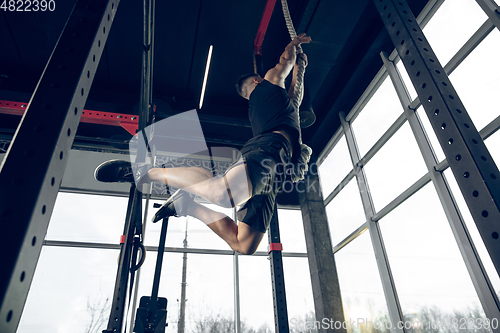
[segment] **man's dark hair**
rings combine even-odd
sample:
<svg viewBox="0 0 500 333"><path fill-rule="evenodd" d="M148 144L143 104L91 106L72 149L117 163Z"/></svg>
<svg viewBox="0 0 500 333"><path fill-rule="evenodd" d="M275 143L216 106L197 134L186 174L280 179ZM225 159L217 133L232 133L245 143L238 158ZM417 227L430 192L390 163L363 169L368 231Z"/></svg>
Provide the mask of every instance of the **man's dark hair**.
<svg viewBox="0 0 500 333"><path fill-rule="evenodd" d="M237 79L236 85L235 85L237 93L241 96L243 97L242 92L242 86L246 79L253 77L260 77L258 74L254 73L249 73L244 75L243 75Z"/></svg>

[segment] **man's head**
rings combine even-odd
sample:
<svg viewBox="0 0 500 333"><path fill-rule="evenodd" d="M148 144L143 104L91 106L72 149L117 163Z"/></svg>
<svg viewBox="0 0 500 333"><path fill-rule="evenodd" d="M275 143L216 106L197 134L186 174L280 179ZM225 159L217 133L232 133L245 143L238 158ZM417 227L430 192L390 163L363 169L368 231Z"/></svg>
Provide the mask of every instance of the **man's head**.
<svg viewBox="0 0 500 333"><path fill-rule="evenodd" d="M250 95L253 91L257 84L258 84L263 81L263 77L262 79L258 74L254 73L250 73L244 75L239 78L238 79L236 85L236 89L239 95L246 99L249 99Z"/></svg>

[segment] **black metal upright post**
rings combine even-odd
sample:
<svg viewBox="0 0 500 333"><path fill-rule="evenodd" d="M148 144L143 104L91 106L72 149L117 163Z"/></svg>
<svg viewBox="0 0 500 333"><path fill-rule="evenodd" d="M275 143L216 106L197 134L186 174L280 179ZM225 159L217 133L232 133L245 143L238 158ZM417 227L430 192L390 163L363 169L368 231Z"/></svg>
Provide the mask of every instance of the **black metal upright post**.
<svg viewBox="0 0 500 333"><path fill-rule="evenodd" d="M121 243L121 247L113 297L110 316L108 320L107 329L102 332L107 333L121 332L123 324L126 305L127 293L127 287L129 283L129 275L132 264L135 264L136 258L132 255L133 251L133 241L134 235L139 231L136 227L141 220L141 193L137 190L135 185L132 184L130 191L124 230Z"/></svg>
<svg viewBox="0 0 500 333"><path fill-rule="evenodd" d="M2 270L0 277L0 333L15 333L19 322L37 263L71 148L88 94L120 0L79 0L75 5L32 97L30 103L8 150L0 172L0 216L4 234L9 236L0 241L0 252L3 253Z"/></svg>
<svg viewBox="0 0 500 333"><path fill-rule="evenodd" d="M275 333L282 332L280 333L289 332L289 327L285 288L282 255L282 247L279 230L278 219L278 213L277 204L275 204L274 210L269 229L269 247L268 251L271 264L271 271L275 322Z"/></svg>
<svg viewBox="0 0 500 333"><path fill-rule="evenodd" d="M445 154L448 162L460 188L498 274L500 274L500 172L466 110L446 73L438 60L405 0L374 0L375 5L405 67Z"/></svg>
<svg viewBox="0 0 500 333"><path fill-rule="evenodd" d="M134 327L134 332L141 333L161 333L165 332L167 310L166 312L167 303L167 299L158 296L163 259L167 232L168 224L168 218L164 218L162 221L162 225L159 243L156 263L153 283L151 297L145 296L141 297L140 305L137 311L136 320Z"/></svg>
<svg viewBox="0 0 500 333"><path fill-rule="evenodd" d="M164 253L168 223L168 218L164 218L162 222L161 236L158 249L157 260L156 264L152 290L150 305L150 312L153 313L156 309L156 304L158 301L158 295L161 271Z"/></svg>
<svg viewBox="0 0 500 333"><path fill-rule="evenodd" d="M127 286L131 277L129 293L129 297L132 297L133 279L136 268L136 256L129 254L138 252L132 250L132 246L136 246L137 242L133 242L134 235L142 241L142 189L137 189L133 184L129 197L129 207L132 207L127 212L124 236L126 241L122 245L110 317L108 321L107 329L103 333L120 332L123 324L125 311L125 303L127 296ZM143 130L153 122L152 103L153 42L154 40L154 0L143 0L143 22L142 73L141 86L139 124L138 130L146 145L138 145L138 149L135 162L145 162L147 158L147 154L151 152L148 142L152 139L152 131L147 132Z"/></svg>
<svg viewBox="0 0 500 333"><path fill-rule="evenodd" d="M153 119L152 105L153 97L153 70L154 50L155 4L155 0L143 0L143 37L142 60L142 72L140 106L139 128L140 130L145 128L152 123Z"/></svg>

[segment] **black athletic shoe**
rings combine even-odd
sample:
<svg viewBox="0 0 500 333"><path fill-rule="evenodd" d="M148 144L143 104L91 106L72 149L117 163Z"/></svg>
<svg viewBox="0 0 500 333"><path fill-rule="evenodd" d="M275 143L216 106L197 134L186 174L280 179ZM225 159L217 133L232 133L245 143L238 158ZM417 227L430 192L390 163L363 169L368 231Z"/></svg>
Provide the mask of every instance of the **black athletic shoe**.
<svg viewBox="0 0 500 333"><path fill-rule="evenodd" d="M187 216L187 212L189 204L193 201L193 199L190 194L186 191L179 189L160 207L154 216L151 222L156 222L164 218L172 216L178 217L183 216Z"/></svg>
<svg viewBox="0 0 500 333"><path fill-rule="evenodd" d="M132 165L129 161L119 160L111 160L101 163L96 169L94 173L95 179L101 182L115 182L122 183L126 182L138 184L141 179L142 179L152 167L146 163L139 163L134 166L135 174Z"/></svg>

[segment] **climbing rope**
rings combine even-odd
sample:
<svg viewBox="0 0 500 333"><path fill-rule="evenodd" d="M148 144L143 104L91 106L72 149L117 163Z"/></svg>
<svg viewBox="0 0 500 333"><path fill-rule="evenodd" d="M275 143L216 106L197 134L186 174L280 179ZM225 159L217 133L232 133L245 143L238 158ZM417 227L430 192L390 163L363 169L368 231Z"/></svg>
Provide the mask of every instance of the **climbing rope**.
<svg viewBox="0 0 500 333"><path fill-rule="evenodd" d="M299 69L297 75L296 84L294 88L294 92L293 105L296 111L299 112L299 108L300 106L298 97L302 94L303 82L304 75L305 71L305 62L303 58L299 57L298 61ZM297 38L297 34L294 27L287 4L287 0L281 0L283 11L284 16L287 28L291 39ZM302 47L298 44L296 47L298 54L303 53Z"/></svg>
<svg viewBox="0 0 500 333"><path fill-rule="evenodd" d="M302 140L300 136L300 148L301 150L296 163L293 163L292 180L295 183L305 178L305 174L308 170L308 164L313 150L307 145L302 143ZM305 60L301 57L299 57L298 62L299 68L297 74L296 83L294 87L294 95L292 105L299 116L300 98L303 87L303 81L305 70ZM289 34L292 40L298 37L294 27L287 4L287 0L281 0L283 12ZM303 53L302 47L297 44L297 53ZM299 117L299 125L300 123L300 115Z"/></svg>

